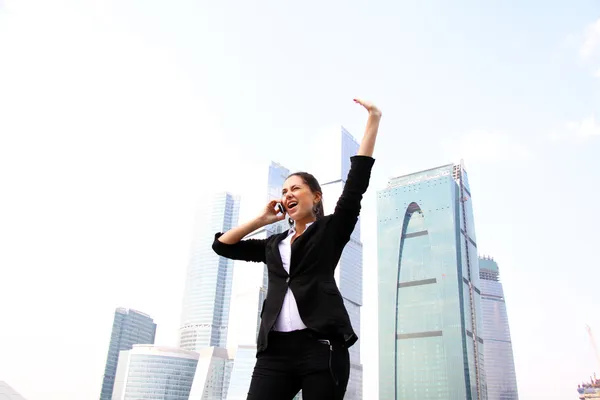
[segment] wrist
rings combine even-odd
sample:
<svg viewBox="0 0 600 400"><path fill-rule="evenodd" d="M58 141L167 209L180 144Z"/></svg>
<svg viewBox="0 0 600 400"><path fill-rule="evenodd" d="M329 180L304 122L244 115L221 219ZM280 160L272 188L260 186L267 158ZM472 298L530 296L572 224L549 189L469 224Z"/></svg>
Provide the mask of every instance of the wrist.
<svg viewBox="0 0 600 400"><path fill-rule="evenodd" d="M381 118L382 114L382 112L378 109L374 108L369 111L369 115L370 117Z"/></svg>
<svg viewBox="0 0 600 400"><path fill-rule="evenodd" d="M262 216L257 216L253 222L253 226L257 229L261 228L269 224L269 222L266 217Z"/></svg>

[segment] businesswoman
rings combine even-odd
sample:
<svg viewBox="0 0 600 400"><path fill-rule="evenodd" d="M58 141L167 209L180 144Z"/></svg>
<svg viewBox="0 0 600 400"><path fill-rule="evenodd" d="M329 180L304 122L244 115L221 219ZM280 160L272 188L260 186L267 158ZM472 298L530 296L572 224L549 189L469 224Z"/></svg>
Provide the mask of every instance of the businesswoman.
<svg viewBox="0 0 600 400"><path fill-rule="evenodd" d="M344 189L332 215L324 216L322 191L318 182L311 174L302 172L290 175L284 183L281 200L269 202L258 217L225 233L216 233L212 249L219 255L232 259L266 263L268 270L268 290L261 314L261 323L257 341L257 358L247 400L291 400L301 389L305 400L343 400L349 378L350 368L348 348L358 341L334 278L334 271L358 220L362 197L367 190L374 160L372 156L381 117L381 111L370 102L354 99L356 103L362 105L369 113L366 129L357 155L351 158L351 166ZM289 231L263 239L241 240L247 235L257 229L284 219L286 215L277 209L279 202L293 223Z"/></svg>

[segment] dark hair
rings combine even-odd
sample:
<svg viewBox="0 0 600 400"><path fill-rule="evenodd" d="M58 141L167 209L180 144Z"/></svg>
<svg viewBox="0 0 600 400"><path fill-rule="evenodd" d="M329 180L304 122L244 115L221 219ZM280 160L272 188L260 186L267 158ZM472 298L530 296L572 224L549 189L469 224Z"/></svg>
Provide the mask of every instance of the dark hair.
<svg viewBox="0 0 600 400"><path fill-rule="evenodd" d="M305 184L309 186L310 190L314 193L318 193L321 197L319 201L313 208L313 212L317 220L318 220L324 217L324 210L323 203L322 199L323 195L321 187L318 181L312 174L305 172L297 172L289 175L288 179L293 176L297 176L301 178ZM290 218L290 224L294 223Z"/></svg>

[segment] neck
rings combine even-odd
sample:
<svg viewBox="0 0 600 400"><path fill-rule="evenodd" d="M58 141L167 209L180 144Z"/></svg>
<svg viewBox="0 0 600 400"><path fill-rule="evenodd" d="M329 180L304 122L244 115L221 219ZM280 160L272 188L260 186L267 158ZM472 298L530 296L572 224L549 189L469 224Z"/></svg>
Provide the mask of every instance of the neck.
<svg viewBox="0 0 600 400"><path fill-rule="evenodd" d="M306 229L307 224L309 224L315 221L315 217L311 217L301 220L295 221L295 229L297 233L298 234L302 234Z"/></svg>

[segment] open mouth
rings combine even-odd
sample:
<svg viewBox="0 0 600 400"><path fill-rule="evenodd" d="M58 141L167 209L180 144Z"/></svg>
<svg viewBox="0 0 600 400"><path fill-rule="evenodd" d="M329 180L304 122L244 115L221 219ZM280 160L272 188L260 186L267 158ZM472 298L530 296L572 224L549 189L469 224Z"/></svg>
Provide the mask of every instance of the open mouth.
<svg viewBox="0 0 600 400"><path fill-rule="evenodd" d="M290 211L294 209L297 205L298 203L296 201L292 201L288 203L287 206L288 211Z"/></svg>

